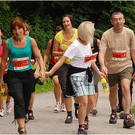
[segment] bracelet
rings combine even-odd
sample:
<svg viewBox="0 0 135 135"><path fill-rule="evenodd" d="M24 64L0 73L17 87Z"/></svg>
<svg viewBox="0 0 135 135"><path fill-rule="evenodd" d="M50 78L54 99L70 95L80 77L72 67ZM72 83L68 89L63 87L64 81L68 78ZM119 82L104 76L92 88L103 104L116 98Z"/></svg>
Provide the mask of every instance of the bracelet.
<svg viewBox="0 0 135 135"><path fill-rule="evenodd" d="M3 81L3 79L0 79L0 81Z"/></svg>
<svg viewBox="0 0 135 135"><path fill-rule="evenodd" d="M99 69L98 67L95 71L97 71L95 72L99 71Z"/></svg>

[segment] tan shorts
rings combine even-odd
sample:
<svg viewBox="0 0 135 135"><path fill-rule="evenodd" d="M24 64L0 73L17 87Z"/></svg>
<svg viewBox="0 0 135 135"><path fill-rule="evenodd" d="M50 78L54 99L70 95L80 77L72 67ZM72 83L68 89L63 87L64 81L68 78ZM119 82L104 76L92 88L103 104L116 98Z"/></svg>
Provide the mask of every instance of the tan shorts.
<svg viewBox="0 0 135 135"><path fill-rule="evenodd" d="M127 79L131 80L132 79L133 69L132 67L129 67L120 72L115 74L108 74L108 82L110 87L112 87L116 85L117 83L123 79Z"/></svg>

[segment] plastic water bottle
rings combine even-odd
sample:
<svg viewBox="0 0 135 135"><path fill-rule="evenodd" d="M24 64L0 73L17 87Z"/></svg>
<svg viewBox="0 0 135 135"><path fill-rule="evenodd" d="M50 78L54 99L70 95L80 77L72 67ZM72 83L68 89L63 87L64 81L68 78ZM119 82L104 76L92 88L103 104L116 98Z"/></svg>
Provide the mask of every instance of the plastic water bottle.
<svg viewBox="0 0 135 135"><path fill-rule="evenodd" d="M105 93L109 92L107 85L106 79L102 76L104 78L101 78L101 82L103 87L104 94Z"/></svg>
<svg viewBox="0 0 135 135"><path fill-rule="evenodd" d="M1 95L3 100L7 99L6 90L5 92L5 87L2 87L1 85Z"/></svg>

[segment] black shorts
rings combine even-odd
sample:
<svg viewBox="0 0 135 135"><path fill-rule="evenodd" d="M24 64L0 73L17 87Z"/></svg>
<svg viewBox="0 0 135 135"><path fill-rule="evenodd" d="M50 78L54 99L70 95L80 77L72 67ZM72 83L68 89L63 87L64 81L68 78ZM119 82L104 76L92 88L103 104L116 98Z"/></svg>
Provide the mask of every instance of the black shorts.
<svg viewBox="0 0 135 135"><path fill-rule="evenodd" d="M53 76L57 76L56 75L58 76L58 70L51 76L50 77L52 80ZM51 70L54 65L50 64L49 65L49 72Z"/></svg>
<svg viewBox="0 0 135 135"><path fill-rule="evenodd" d="M67 89L66 88L67 76L69 65L70 64L66 64L64 63L59 69L58 73L58 77L61 88L63 93L64 97L68 97L66 95L66 93L69 93L67 91L69 90Z"/></svg>
<svg viewBox="0 0 135 135"><path fill-rule="evenodd" d="M34 79L35 81L32 69L30 69L30 70L22 72L17 72L8 70L7 75L7 79L8 93L10 97L11 95L14 99L14 107L15 119L20 118L25 118L25 117L28 112L29 103L31 96L32 89L34 84Z"/></svg>
<svg viewBox="0 0 135 135"><path fill-rule="evenodd" d="M7 74L8 73L4 74L3 79L5 84L6 82L7 84Z"/></svg>

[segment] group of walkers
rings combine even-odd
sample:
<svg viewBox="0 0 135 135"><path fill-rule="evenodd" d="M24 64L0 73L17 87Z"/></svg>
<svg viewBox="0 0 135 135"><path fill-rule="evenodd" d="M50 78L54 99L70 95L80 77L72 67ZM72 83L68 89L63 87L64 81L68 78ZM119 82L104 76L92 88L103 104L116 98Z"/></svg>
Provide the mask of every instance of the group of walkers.
<svg viewBox="0 0 135 135"><path fill-rule="evenodd" d="M97 107L98 95L98 84L99 78L107 77L110 89L109 100L110 100L111 112L109 123L113 124L117 123L118 86L118 84L121 83L122 99L122 104L124 115L123 128L129 128L135 125L134 121L131 117L130 113L131 105L130 85L133 73L132 62L135 63L135 38L134 33L131 29L124 27L125 20L124 15L120 12L116 12L112 14L111 23L113 27L103 33L101 40L94 38L95 27L93 22L89 21L85 21L80 24L78 29L74 28L75 23L74 18L69 14L62 15L62 26L57 26L55 30L55 37L48 42L46 52L43 59L37 41L29 36L30 29L27 24L22 22L21 18L15 18L10 21L10 30L13 36L5 41L4 44L0 68L0 87L7 85L8 95L13 97L14 101L14 116L17 121L19 134L27 134L26 128L27 116L28 113L28 119L34 119L33 110L34 95L36 80L40 72L41 81L43 82L46 77L50 77L54 83L54 94L56 102L54 109L54 111L59 111L68 112L64 123L68 124L72 123L73 119L72 108L72 96L74 100L75 116L78 120L78 128L77 130L78 134L86 134L89 127L89 115L90 111L95 116L98 112ZM45 67L48 59L51 54L51 58L49 64L49 70L48 73ZM7 70L6 79L4 72L6 63L9 58L8 72ZM36 69L32 71L32 67L36 62ZM96 58L92 56L99 52ZM5 102L10 103L10 100Z"/></svg>

